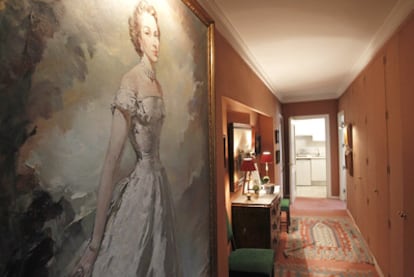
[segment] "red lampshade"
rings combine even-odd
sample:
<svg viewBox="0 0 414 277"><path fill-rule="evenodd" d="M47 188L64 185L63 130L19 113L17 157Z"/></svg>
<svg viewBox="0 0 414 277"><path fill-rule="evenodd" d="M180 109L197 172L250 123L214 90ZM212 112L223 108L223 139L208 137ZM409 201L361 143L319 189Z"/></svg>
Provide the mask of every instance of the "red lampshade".
<svg viewBox="0 0 414 277"><path fill-rule="evenodd" d="M244 171L254 171L256 170L254 162L252 158L244 158L241 166L241 170Z"/></svg>
<svg viewBox="0 0 414 277"><path fill-rule="evenodd" d="M262 163L272 163L273 159L271 153L272 152L266 151L262 153L260 161Z"/></svg>

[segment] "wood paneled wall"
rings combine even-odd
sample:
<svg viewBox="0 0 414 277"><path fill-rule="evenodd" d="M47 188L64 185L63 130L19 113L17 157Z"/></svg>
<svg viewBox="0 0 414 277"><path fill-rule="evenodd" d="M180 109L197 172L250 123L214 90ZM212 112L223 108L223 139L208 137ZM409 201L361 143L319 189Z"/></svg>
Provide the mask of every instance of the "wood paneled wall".
<svg viewBox="0 0 414 277"><path fill-rule="evenodd" d="M413 219L408 216L406 221L400 217L400 211L404 211L409 215L414 215L414 182L412 166L414 162L414 151L413 140L414 132L413 115L414 93L414 18L412 14L409 19L381 50L355 80L340 99L339 104L339 110L344 110L346 123L352 123L353 131L354 177L347 175L348 197L348 208L354 218L385 276L414 276L414 265L409 259L414 254Z"/></svg>

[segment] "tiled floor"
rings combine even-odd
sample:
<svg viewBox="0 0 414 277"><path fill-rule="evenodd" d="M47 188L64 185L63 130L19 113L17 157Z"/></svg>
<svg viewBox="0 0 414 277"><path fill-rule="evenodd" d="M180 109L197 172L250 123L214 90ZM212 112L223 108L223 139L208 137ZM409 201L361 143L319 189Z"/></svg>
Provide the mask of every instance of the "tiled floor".
<svg viewBox="0 0 414 277"><path fill-rule="evenodd" d="M296 193L297 197L311 197L326 198L327 196L327 186L315 186L311 185L313 186L296 186Z"/></svg>

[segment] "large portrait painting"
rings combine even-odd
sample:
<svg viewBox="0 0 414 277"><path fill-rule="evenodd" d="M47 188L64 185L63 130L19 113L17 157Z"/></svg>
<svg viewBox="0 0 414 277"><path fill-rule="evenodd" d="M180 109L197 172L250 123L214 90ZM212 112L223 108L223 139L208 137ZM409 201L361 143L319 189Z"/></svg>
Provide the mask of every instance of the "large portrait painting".
<svg viewBox="0 0 414 277"><path fill-rule="evenodd" d="M215 276L214 168L213 91L213 24L196 2L175 0L132 0L128 1L106 0L5 0L0 2L0 259L0 276Z"/></svg>

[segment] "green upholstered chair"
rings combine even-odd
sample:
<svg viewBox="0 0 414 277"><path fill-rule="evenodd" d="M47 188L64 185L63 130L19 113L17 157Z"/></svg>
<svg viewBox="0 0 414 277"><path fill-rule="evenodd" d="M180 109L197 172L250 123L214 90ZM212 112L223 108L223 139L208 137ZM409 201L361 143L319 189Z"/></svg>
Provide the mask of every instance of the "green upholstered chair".
<svg viewBox="0 0 414 277"><path fill-rule="evenodd" d="M290 223L290 200L285 198L281 200L281 210L280 208L281 213L284 212L286 213L286 221L282 220L281 221L282 224L286 224L286 229L288 234L289 233ZM283 219L282 216L281 218Z"/></svg>
<svg viewBox="0 0 414 277"><path fill-rule="evenodd" d="M272 249L244 248L237 249L235 243L231 224L230 223L228 217L226 217L227 223L227 231L228 241L231 241L232 251L229 256L229 277L274 277L274 260L275 254Z"/></svg>

